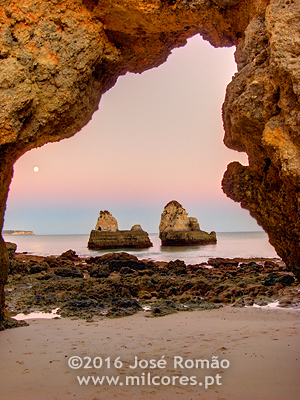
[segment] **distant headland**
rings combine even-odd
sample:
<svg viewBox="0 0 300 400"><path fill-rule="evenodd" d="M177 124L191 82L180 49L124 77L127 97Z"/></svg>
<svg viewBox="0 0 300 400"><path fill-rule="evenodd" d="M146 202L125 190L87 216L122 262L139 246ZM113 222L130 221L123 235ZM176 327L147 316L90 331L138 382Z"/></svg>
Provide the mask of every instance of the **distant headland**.
<svg viewBox="0 0 300 400"><path fill-rule="evenodd" d="M2 233L4 235L35 235L33 231L17 230L3 230Z"/></svg>

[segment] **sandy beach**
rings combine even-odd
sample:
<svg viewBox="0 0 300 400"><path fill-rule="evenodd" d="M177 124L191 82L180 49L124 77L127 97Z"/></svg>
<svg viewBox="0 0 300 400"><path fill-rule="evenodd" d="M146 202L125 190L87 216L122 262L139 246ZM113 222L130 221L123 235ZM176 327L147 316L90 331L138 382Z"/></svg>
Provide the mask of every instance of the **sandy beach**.
<svg viewBox="0 0 300 400"><path fill-rule="evenodd" d="M164 400L214 399L225 400L299 400L300 382L299 376L300 354L299 334L300 330L300 310L291 310L225 307L221 309L179 313L162 317L152 318L143 312L124 318L113 319L103 318L91 323L76 319L29 319L30 326L0 332L1 344L1 363L0 370L1 400L79 399L84 400L125 399ZM79 384L77 376L107 376L119 376L117 384ZM213 355L218 357L218 361L226 360L217 368L205 369L198 362L198 368L190 368L195 360L209 360L211 368ZM140 366L144 367L149 360L165 360L164 364L156 364L156 368L135 368L135 356L142 361ZM74 356L80 356L84 363L80 369L71 369L67 362ZM140 383L126 384L126 376L140 376ZM102 369L93 367L99 367L100 357L103 363ZM121 363L114 363L118 356Z"/></svg>

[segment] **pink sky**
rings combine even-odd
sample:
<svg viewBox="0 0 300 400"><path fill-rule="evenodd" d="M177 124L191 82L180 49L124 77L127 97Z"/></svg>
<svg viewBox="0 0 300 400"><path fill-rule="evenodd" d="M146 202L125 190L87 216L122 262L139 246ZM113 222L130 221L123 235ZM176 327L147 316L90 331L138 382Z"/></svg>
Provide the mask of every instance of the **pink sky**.
<svg viewBox="0 0 300 400"><path fill-rule="evenodd" d="M223 136L221 109L226 87L236 69L233 57L234 49L215 49L198 36L191 39L185 47L174 50L166 63L159 67L139 75L129 74L120 78L115 86L103 96L98 111L94 114L93 119L83 130L72 138L55 144L49 144L25 154L15 165L15 175L11 187L5 221L5 229L29 229L41 233L87 233L94 226L100 209L109 209L118 220L123 229L127 229L135 223L140 223L150 232L157 232L160 215L165 204L172 199L178 200L192 216L204 221L205 229L225 231L244 230L257 230L257 225L247 212L231 201L223 194L220 183L227 164L235 159L244 163L248 161L245 155L227 149L222 142ZM39 166L39 172L32 171L34 166ZM139 217L142 221L132 221L135 217Z"/></svg>

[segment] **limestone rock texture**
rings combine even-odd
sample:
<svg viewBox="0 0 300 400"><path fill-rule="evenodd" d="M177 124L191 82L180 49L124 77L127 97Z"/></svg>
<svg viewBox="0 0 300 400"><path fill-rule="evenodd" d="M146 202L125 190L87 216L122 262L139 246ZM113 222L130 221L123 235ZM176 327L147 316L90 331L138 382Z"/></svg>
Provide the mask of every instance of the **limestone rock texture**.
<svg viewBox="0 0 300 400"><path fill-rule="evenodd" d="M231 198L247 209L269 235L270 241L291 270L299 277L300 254L299 181L299 92L300 88L299 51L300 36L299 27L299 1L290 0L73 0L0 0L0 229L2 230L7 196L13 173L13 164L26 151L44 144L71 137L87 123L98 106L101 96L114 85L118 77L129 71L139 73L165 62L173 48L183 46L189 37L199 33L214 46L237 46L236 57L238 72L228 87L223 112L226 145L234 150L248 152L249 167L234 163L229 165L223 180L223 190ZM7 279L8 255L2 237L0 239L0 320L4 314L4 285Z"/></svg>
<svg viewBox="0 0 300 400"><path fill-rule="evenodd" d="M190 230L188 214L181 204L175 200L172 200L165 206L162 214L161 215L161 219L159 227L159 232L178 231L188 231Z"/></svg>
<svg viewBox="0 0 300 400"><path fill-rule="evenodd" d="M89 249L95 249L99 250L108 249L119 249L130 248L134 249L143 248L149 248L153 246L152 242L151 242L147 232L140 230L123 230L115 232L103 231L92 230L89 237L88 246Z"/></svg>
<svg viewBox="0 0 300 400"><path fill-rule="evenodd" d="M134 224L131 228L131 231L143 231L141 225L137 224L135 226Z"/></svg>
<svg viewBox="0 0 300 400"><path fill-rule="evenodd" d="M99 215L95 229L95 230L109 232L117 232L118 230L118 225L117 221L112 215L109 211L105 210L103 211L101 210Z"/></svg>
<svg viewBox="0 0 300 400"><path fill-rule="evenodd" d="M149 248L153 245L149 238L148 233L142 230L141 225L133 225L130 231L123 230L119 231L117 221L108 210L100 211L100 212L95 229L91 231L88 243L88 249L100 249L98 250L106 249L133 248Z"/></svg>
<svg viewBox="0 0 300 400"><path fill-rule="evenodd" d="M197 218L193 217L188 217L188 213L186 211L178 201L172 200L165 206L162 214L161 215L161 219L159 227L159 236L161 240L162 246L177 246L198 245L202 244L217 243L216 234L214 231L209 234L205 231L201 231Z"/></svg>
<svg viewBox="0 0 300 400"><path fill-rule="evenodd" d="M241 203L242 207L246 208L268 234L270 243L274 246L278 254L299 279L300 276L300 133L300 1L273 0L268 6L264 18L257 16L250 21L243 37L238 40L235 56L238 68L238 72L228 86L223 109L223 116L225 131L224 142L228 148L248 153L249 165L244 166L236 162L230 163L222 181L223 191L232 199Z"/></svg>

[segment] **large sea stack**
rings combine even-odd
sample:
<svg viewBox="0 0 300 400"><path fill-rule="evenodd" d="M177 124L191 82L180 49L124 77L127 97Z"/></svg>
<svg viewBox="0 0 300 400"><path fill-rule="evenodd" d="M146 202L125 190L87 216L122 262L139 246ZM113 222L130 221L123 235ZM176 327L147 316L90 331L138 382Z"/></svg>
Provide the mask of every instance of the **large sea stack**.
<svg viewBox="0 0 300 400"><path fill-rule="evenodd" d="M173 200L166 205L162 214L161 215L161 219L159 227L159 236L163 246L176 246L199 245L217 243L216 234L213 230L210 234L200 230L200 227L197 218L193 217L188 217L188 214L179 202Z"/></svg>
<svg viewBox="0 0 300 400"><path fill-rule="evenodd" d="M147 232L143 231L140 225L135 225L129 230L125 230L119 231L117 221L108 210L100 211L100 212L95 229L91 231L88 243L88 249L107 249L130 248L148 248L154 245L150 240Z"/></svg>

